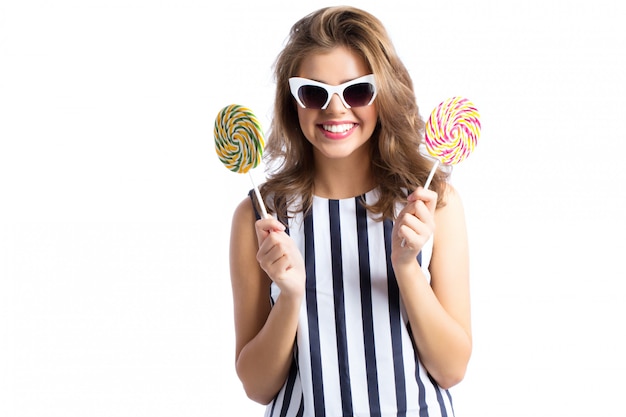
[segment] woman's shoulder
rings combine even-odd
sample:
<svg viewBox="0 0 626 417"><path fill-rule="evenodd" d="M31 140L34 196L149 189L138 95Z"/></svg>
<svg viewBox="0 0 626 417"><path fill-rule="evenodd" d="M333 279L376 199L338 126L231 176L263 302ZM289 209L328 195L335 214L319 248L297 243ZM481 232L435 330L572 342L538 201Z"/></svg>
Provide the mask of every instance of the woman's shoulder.
<svg viewBox="0 0 626 417"><path fill-rule="evenodd" d="M231 241L231 248L237 248L236 254L255 254L257 249L255 244L257 243L255 225L256 219L254 207L250 198L245 198L235 207L232 218L230 243ZM234 252L230 256L236 256Z"/></svg>
<svg viewBox="0 0 626 417"><path fill-rule="evenodd" d="M440 209L448 207L448 209L457 209L462 208L462 200L459 192L453 185L448 182L445 182L442 188L442 197L441 201L442 203Z"/></svg>
<svg viewBox="0 0 626 417"><path fill-rule="evenodd" d="M255 216L255 210L253 206L251 198L248 196L238 203L234 210L233 215L233 222L248 222L253 224L256 219Z"/></svg>

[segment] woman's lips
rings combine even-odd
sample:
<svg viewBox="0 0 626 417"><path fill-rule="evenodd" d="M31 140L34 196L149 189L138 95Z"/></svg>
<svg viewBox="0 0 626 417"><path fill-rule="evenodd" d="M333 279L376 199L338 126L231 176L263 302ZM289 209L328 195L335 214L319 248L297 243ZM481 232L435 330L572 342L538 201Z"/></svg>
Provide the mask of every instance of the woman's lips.
<svg viewBox="0 0 626 417"><path fill-rule="evenodd" d="M323 134L330 139L342 139L350 135L351 133L358 125L354 123L348 122L343 122L341 123L325 123L318 125Z"/></svg>

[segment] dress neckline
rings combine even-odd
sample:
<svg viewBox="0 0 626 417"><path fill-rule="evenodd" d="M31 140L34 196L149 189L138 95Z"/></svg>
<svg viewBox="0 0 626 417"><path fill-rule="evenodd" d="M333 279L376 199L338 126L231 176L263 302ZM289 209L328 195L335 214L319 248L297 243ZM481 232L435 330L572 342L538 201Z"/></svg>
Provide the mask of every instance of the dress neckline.
<svg viewBox="0 0 626 417"><path fill-rule="evenodd" d="M313 195L313 199L319 201L347 201L352 200L356 198L365 196L366 200L369 200L371 196L377 195L378 187L375 187L375 188L368 191L364 193L356 195L343 198L333 198L323 197L315 194Z"/></svg>

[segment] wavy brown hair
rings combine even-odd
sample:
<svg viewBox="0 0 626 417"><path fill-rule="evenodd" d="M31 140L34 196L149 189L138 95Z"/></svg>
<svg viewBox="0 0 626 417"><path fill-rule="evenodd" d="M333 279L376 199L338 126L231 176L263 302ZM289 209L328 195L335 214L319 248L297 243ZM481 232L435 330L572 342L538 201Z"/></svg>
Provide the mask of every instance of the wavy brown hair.
<svg viewBox="0 0 626 417"><path fill-rule="evenodd" d="M307 211L311 207L313 196L314 161L312 146L300 130L296 104L290 92L288 78L296 76L303 59L312 54L325 53L339 46L350 48L362 56L375 77L378 91L376 101L378 112L377 125L369 142L374 179L380 192L380 197L376 203L367 206L372 212L393 219L395 215L395 205L399 202L406 202L406 193L424 184L433 165L432 161L419 153L419 147L423 140L424 122L420 116L413 89L413 84L406 68L399 58L383 25L376 17L360 9L349 7L327 7L319 10L303 18L292 27L286 45L275 61L276 94L273 120L269 132L265 156L269 170L267 181L261 187L262 195L270 210L286 217L288 207L297 200L301 204L295 210ZM438 170L429 188L438 192L440 206L447 176L447 171Z"/></svg>

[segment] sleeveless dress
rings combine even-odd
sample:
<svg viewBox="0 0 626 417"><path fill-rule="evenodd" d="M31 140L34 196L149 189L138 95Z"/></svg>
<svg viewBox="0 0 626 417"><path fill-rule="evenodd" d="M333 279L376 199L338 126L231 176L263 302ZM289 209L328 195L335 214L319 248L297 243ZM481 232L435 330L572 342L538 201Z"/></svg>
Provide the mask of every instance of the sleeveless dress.
<svg viewBox="0 0 626 417"><path fill-rule="evenodd" d="M306 268L306 291L300 314L292 366L286 382L275 398L266 408L265 417L403 417L454 416L450 392L439 387L421 364L411 337L411 331L390 260L392 220L377 221L361 204L361 198L370 203L378 197L377 189L358 197L339 200L314 197L312 209L305 216L298 214L289 219L287 231L296 243L304 257ZM428 267L432 252L432 238L417 257L426 276L430 280ZM270 301L274 304L280 295L280 289L272 283Z"/></svg>

